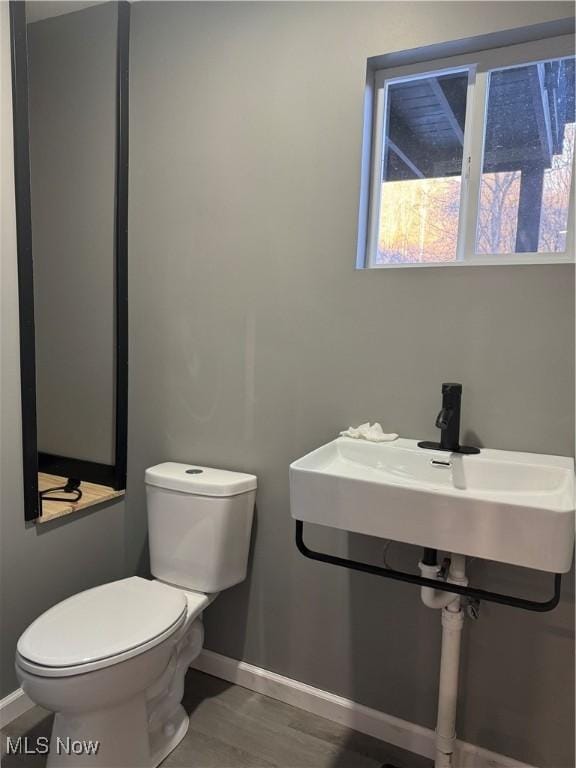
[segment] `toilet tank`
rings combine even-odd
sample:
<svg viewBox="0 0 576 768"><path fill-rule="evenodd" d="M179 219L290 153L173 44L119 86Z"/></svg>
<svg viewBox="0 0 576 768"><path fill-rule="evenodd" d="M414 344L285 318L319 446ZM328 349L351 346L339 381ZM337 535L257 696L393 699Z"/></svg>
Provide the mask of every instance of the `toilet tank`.
<svg viewBox="0 0 576 768"><path fill-rule="evenodd" d="M206 593L218 592L244 580L246 575L257 480L254 475L186 464L167 462L147 469L145 475L151 571L155 578L183 588Z"/></svg>

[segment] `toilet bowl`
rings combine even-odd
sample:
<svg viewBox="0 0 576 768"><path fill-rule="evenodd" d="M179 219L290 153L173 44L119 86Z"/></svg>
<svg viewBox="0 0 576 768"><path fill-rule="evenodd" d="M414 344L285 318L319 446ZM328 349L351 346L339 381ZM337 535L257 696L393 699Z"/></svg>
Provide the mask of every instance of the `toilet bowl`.
<svg viewBox="0 0 576 768"><path fill-rule="evenodd" d="M178 745L188 729L188 717L181 704L186 670L202 648L204 635L202 613L219 591L245 578L256 483L254 476L171 463L148 469L146 474L152 572L156 580L133 577L106 584L72 596L41 615L19 638L15 667L22 689L34 702L55 713L47 768L154 768Z"/></svg>

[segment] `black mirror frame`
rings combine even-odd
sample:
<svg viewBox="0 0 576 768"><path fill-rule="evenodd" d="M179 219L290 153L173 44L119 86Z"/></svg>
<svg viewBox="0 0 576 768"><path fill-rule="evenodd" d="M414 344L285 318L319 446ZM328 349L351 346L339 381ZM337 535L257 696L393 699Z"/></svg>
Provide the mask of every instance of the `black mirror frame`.
<svg viewBox="0 0 576 768"><path fill-rule="evenodd" d="M128 357L128 145L129 50L130 6L126 0L118 0L116 93L116 166L114 255L115 265L116 309L115 327L116 345L115 464L109 465L37 452L35 331L34 321L33 254L31 218L28 94L28 60L25 3L21 0L10 0L10 27L12 74L15 190L19 304L24 504L25 521L33 521L42 515L38 487L38 472L42 471L67 477L73 477L123 490L126 485L127 455Z"/></svg>

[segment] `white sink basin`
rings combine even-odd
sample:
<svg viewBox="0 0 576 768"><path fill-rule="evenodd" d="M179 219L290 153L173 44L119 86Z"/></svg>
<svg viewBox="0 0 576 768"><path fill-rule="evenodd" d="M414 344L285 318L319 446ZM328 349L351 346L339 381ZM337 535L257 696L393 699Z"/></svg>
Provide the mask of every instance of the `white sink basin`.
<svg viewBox="0 0 576 768"><path fill-rule="evenodd" d="M556 573L567 572L571 566L574 541L574 463L573 458L485 449L478 455L463 455L419 448L415 440L399 439L390 443L373 443L341 437L296 460L290 467L291 514L295 519L379 537Z"/></svg>

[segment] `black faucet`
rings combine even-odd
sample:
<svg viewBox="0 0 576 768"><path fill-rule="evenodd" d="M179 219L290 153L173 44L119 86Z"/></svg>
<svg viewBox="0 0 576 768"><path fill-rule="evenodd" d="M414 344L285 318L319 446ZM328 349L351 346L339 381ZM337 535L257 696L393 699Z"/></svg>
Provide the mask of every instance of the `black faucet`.
<svg viewBox="0 0 576 768"><path fill-rule="evenodd" d="M461 446L459 442L462 385L458 383L443 383L442 388L442 408L437 417L435 424L441 431L440 442L424 441L419 442L417 446L427 449L432 449L465 454L476 454L480 452L479 448L468 446Z"/></svg>

